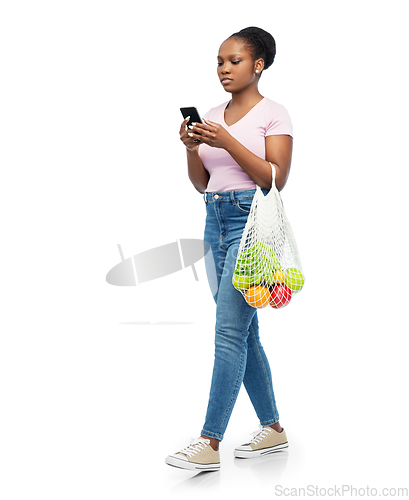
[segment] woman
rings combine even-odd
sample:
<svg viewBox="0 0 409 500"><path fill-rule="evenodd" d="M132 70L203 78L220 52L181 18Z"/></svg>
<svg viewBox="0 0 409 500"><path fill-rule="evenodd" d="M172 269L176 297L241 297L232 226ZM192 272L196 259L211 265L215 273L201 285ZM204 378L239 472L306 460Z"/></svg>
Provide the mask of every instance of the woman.
<svg viewBox="0 0 409 500"><path fill-rule="evenodd" d="M218 57L218 76L225 90L231 94L231 100L211 110L205 115L203 124L196 123L187 128L188 118L183 121L180 130L180 138L186 147L189 178L196 189L204 194L207 213L204 239L210 244L217 272L215 354L213 374L205 423L199 438L181 451L166 458L166 464L190 470L218 470L220 466L219 448L242 382L245 386L261 424L261 428L251 441L235 449L235 456L243 458L259 457L288 446L286 434L279 422L269 364L259 339L257 310L246 303L241 293L233 287L232 277L240 241L257 184L267 194L272 182L271 162L276 171L276 184L278 191L283 188L289 175L292 152L292 124L284 107L262 96L257 88L261 73L273 63L275 55L275 41L271 35L260 28L250 27L232 35L220 45Z"/></svg>

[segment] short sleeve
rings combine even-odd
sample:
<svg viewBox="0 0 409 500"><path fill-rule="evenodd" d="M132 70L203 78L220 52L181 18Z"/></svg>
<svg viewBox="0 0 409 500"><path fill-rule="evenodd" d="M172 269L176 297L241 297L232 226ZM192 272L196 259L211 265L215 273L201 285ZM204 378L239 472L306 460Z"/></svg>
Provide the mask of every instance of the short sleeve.
<svg viewBox="0 0 409 500"><path fill-rule="evenodd" d="M266 118L266 129L265 136L276 135L289 135L293 137L293 128L291 120L288 112L285 107L277 103L271 103L273 104L268 111Z"/></svg>

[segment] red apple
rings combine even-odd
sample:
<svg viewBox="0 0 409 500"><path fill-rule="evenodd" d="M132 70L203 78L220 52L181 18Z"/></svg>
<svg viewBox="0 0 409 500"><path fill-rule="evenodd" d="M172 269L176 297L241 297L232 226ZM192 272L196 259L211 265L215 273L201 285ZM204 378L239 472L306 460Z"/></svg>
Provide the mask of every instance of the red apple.
<svg viewBox="0 0 409 500"><path fill-rule="evenodd" d="M272 289L270 294L270 298L269 300L271 307L275 308L279 308L283 307L288 304L291 299L292 293L291 289L287 285L283 284L276 284Z"/></svg>

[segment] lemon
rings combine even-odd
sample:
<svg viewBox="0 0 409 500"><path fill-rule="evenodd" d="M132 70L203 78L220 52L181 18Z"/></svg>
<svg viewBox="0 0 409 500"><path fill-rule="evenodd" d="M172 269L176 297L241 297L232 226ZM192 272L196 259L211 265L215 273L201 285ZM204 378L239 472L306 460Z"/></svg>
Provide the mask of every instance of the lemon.
<svg viewBox="0 0 409 500"><path fill-rule="evenodd" d="M285 272L281 271L282 270L278 270L274 273L273 278L274 282L276 283L280 283L280 284L284 283L286 276Z"/></svg>

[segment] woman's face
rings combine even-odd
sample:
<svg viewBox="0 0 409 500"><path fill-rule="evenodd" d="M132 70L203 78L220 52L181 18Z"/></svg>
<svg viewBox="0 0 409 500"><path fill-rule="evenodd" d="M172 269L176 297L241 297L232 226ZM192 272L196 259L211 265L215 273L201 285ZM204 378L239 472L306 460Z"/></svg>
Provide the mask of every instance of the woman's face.
<svg viewBox="0 0 409 500"><path fill-rule="evenodd" d="M252 58L250 53L245 44L239 38L228 38L220 47L218 57L218 76L225 90L232 93L241 91L253 84L257 84L258 77L255 71L255 63Z"/></svg>

